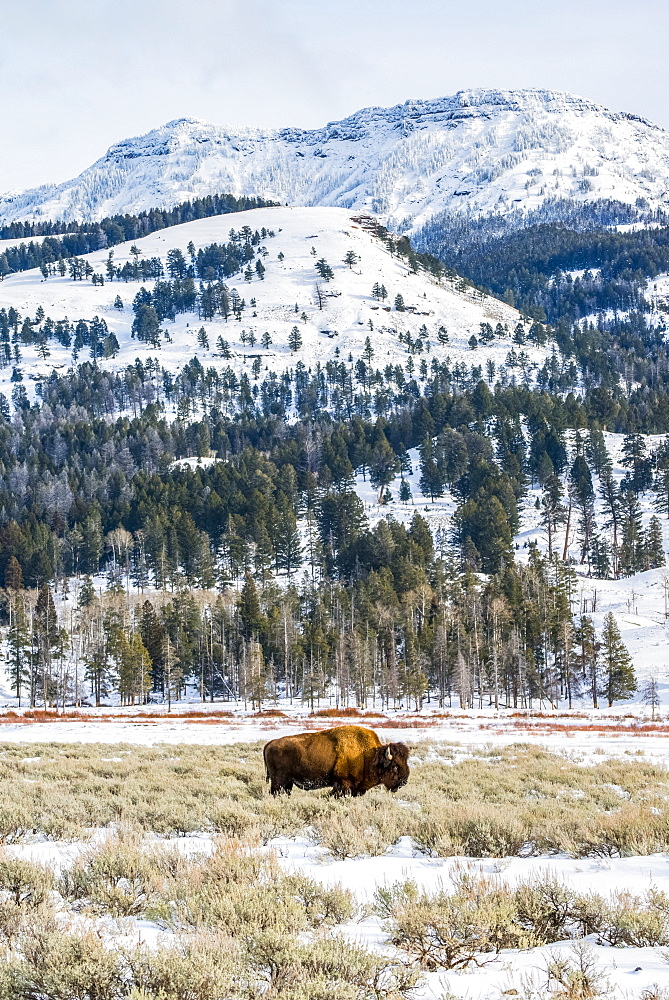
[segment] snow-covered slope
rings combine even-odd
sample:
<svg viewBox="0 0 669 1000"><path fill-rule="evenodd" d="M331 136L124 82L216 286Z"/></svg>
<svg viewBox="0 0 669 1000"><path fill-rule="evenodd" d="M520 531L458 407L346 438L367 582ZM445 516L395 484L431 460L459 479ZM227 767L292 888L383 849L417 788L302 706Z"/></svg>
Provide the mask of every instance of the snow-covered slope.
<svg viewBox="0 0 669 1000"><path fill-rule="evenodd" d="M410 358L399 334L423 339L425 350L412 356L417 375L422 358L429 364L433 358L484 366L489 358L502 367L510 351L523 352L529 369L543 362L547 351L528 345L520 349L511 339L520 314L506 304L481 294L455 280L444 279L440 285L426 273L415 274L367 229L365 221L340 208L269 208L191 222L155 233L135 242L143 258L160 257L164 265L168 250L179 247L186 255L191 240L197 248L227 241L230 227L273 230L274 236L266 239L265 279L247 282L240 273L226 282L231 289L236 288L247 304L240 320L200 320L196 313L184 313L161 324L168 335L158 349L131 338L132 302L142 282L107 281L102 286L55 275L44 281L38 269L11 275L0 284L0 307L17 309L23 318L34 318L39 305L54 323L67 317L71 323L100 316L119 340L120 352L114 359L99 363L118 370L142 357L157 357L162 366L175 372L196 354L204 365L250 372L251 359L261 359L260 379L302 362L308 369L336 358L350 366L361 357L368 335L374 351L373 366L382 370L389 364L406 366ZM73 363L72 350L49 340L50 357L40 358L36 345L21 344L20 370L29 378L68 368ZM479 333L481 321L508 327L506 335L471 351L468 338ZM96 273L104 273L108 250L86 255ZM314 263L324 257L335 274L328 283L320 280ZM117 266L132 258L130 242L113 248ZM11 396L11 366L0 371L0 390ZM289 334L297 325L303 345L296 352L288 349ZM384 303L371 296L374 284L384 285L389 295ZM231 359L220 358L217 342L221 335L230 346ZM353 251L360 260L351 268L342 263L347 251ZM408 310L398 313L391 305L399 292ZM204 325L210 347L203 348L196 334ZM437 334L442 326L448 331L449 343L440 345ZM262 348L263 333L270 333L271 345ZM322 293L322 309L315 289L319 280ZM79 362L88 360L88 349L79 354ZM113 308L118 294L125 308ZM143 282L150 291L153 281Z"/></svg>
<svg viewBox="0 0 669 1000"><path fill-rule="evenodd" d="M405 103L388 109L369 108L317 130L286 129L266 132L254 129L232 129L191 118L176 120L143 136L118 142L98 161L72 181L0 196L0 221L27 219L100 219L116 212L134 212L156 206L166 207L193 197L222 192L257 195L293 205L339 206L373 211L394 227L417 228L444 211L483 214L538 208L548 200L567 199L578 202L612 199L651 210L669 207L669 133L636 115L613 112L575 95L545 90L467 90L450 97Z"/></svg>

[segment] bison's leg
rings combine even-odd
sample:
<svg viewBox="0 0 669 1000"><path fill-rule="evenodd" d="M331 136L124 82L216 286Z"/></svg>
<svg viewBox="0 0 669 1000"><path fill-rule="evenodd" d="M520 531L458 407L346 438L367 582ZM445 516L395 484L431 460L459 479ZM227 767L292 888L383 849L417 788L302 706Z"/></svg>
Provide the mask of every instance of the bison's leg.
<svg viewBox="0 0 669 1000"><path fill-rule="evenodd" d="M276 796L284 792L288 795L291 793L293 786L292 782L281 783L272 779L270 786L270 791L273 796Z"/></svg>
<svg viewBox="0 0 669 1000"><path fill-rule="evenodd" d="M345 780L337 780L333 786L329 796L336 798L340 798L350 794L352 790L350 782Z"/></svg>

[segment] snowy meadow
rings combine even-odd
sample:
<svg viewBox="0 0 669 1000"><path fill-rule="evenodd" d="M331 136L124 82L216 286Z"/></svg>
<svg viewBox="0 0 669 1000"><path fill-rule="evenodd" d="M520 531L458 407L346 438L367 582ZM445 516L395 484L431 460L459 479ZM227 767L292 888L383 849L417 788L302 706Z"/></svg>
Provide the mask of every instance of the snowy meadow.
<svg viewBox="0 0 669 1000"><path fill-rule="evenodd" d="M491 745L505 727L462 716L440 721L438 734L411 728L406 720L359 719L410 745L411 781L395 796L377 788L360 799L334 800L322 791L270 798L264 778L261 741L287 730L325 724L321 719L248 719L244 726L211 716L209 746L199 742L204 723L182 721L183 741L160 742L180 721L90 721L106 741L115 725L120 739L134 725L132 742L33 742L35 727L67 738L69 722L5 722L0 750L0 925L5 951L0 971L0 996L78 997L94 977L98 1000L117 997L218 998L225 996L423 998L573 997L659 998L666 997L669 900L666 755L652 762L653 745L640 720L606 719L611 730L635 730L611 754L594 743L580 751L570 735L581 720L572 718L561 735L543 733L551 748L527 744L525 732L511 746Z"/></svg>

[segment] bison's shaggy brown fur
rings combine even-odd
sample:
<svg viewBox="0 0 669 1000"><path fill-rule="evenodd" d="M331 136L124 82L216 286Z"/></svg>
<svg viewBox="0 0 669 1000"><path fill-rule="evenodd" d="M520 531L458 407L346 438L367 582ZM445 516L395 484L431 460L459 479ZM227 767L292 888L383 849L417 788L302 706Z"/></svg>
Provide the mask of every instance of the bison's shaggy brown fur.
<svg viewBox="0 0 669 1000"><path fill-rule="evenodd" d="M269 742L263 750L267 777L272 795L276 795L283 791L289 795L294 785L304 789L332 788L331 794L337 797L348 794L359 796L381 783L392 792L406 784L409 775L408 748L402 743L382 744L375 732L365 727L354 725L344 725L325 730L286 736Z"/></svg>

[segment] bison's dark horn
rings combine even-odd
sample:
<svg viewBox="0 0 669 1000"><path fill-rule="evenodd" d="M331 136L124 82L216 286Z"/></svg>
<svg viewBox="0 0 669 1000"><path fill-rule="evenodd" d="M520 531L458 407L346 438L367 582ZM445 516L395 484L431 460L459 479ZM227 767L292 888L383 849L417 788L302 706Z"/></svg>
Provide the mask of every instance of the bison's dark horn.
<svg viewBox="0 0 669 1000"><path fill-rule="evenodd" d="M385 755L388 761L392 760L392 753L389 745L386 748L386 753Z"/></svg>

